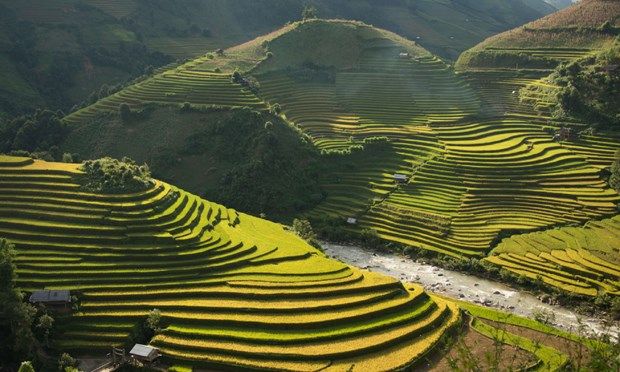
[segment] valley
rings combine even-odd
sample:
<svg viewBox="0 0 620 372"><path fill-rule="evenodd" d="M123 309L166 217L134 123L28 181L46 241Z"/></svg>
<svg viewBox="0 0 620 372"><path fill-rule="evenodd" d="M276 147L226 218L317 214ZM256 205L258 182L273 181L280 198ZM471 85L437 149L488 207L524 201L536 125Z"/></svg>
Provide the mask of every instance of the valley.
<svg viewBox="0 0 620 372"><path fill-rule="evenodd" d="M614 0L551 1L533 0L413 0L337 2L180 0L164 1L29 0L18 4L0 3L0 143L0 338L0 369L17 372L102 370L193 371L229 370L326 371L454 370L612 371L619 368L620 252L620 3ZM62 296L65 300L37 300L44 294Z"/></svg>

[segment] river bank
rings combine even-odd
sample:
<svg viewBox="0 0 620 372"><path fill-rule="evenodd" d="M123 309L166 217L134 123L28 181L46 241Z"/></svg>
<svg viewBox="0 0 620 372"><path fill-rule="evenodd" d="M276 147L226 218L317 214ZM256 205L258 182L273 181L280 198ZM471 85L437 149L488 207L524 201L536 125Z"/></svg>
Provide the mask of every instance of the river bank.
<svg viewBox="0 0 620 372"><path fill-rule="evenodd" d="M444 269L431 265L418 262L396 254L379 252L356 246L336 244L321 242L322 247L327 255L348 264L388 275L403 281L421 284L428 291L454 298L498 309L529 318L534 318L536 313L552 314L554 326L568 331L577 332L577 326L582 323L585 333L598 335L604 333L616 336L620 330L617 326L611 327L602 319L580 315L569 309L559 306L546 304L532 294L515 289L503 284L471 275Z"/></svg>

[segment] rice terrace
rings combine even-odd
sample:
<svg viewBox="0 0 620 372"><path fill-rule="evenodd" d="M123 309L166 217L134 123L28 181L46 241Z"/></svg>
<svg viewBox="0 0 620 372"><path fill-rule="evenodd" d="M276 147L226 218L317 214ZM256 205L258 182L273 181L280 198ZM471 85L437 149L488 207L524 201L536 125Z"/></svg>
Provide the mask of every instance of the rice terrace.
<svg viewBox="0 0 620 372"><path fill-rule="evenodd" d="M620 2L616 0L395 0L308 1L242 0L0 0L0 371L620 371Z"/></svg>

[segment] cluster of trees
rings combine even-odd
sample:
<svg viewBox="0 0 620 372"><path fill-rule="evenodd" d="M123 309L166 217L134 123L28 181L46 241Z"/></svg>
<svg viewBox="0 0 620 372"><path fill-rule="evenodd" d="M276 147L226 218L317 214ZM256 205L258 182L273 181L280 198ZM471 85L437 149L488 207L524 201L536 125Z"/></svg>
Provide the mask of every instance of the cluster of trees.
<svg viewBox="0 0 620 372"><path fill-rule="evenodd" d="M19 371L34 371L33 364L44 369L54 369L56 363L62 371L73 370L77 362L67 354L62 354L57 362L48 356L50 349L50 339L53 335L55 320L44 308L36 308L25 301L25 295L16 285L17 278L14 246L4 239L0 239L0 370L16 370L19 365Z"/></svg>
<svg viewBox="0 0 620 372"><path fill-rule="evenodd" d="M250 76L244 76L237 70L233 72L231 79L233 83L237 83L246 88L255 94L258 94L260 87L259 81Z"/></svg>
<svg viewBox="0 0 620 372"><path fill-rule="evenodd" d="M558 66L550 78L552 82L560 87L556 99L556 117L571 116L587 122L594 122L611 129L620 129L620 45L617 45L595 56L585 58Z"/></svg>
<svg viewBox="0 0 620 372"><path fill-rule="evenodd" d="M129 193L141 191L146 189L152 185L151 173L147 164L139 165L131 159L126 157L121 160L106 157L101 159L85 161L80 168L85 172L82 178L83 186L86 190L95 192L112 193Z"/></svg>
<svg viewBox="0 0 620 372"><path fill-rule="evenodd" d="M48 110L37 110L34 114L20 116L16 118L7 120L0 120L0 153L10 153L16 151L36 152L40 153L45 152L50 153L52 160L61 160L62 155L59 151L59 146L68 132L66 125L61 120L64 114L60 111L55 112Z"/></svg>
<svg viewBox="0 0 620 372"><path fill-rule="evenodd" d="M382 249L387 248L386 242L382 241L375 230L368 228L358 229L347 223L346 219L339 217L322 216L311 220L312 227L315 232L318 239L335 242L355 243L368 248L377 249Z"/></svg>
<svg viewBox="0 0 620 372"><path fill-rule="evenodd" d="M325 196L319 184L319 154L306 140L279 118L267 112L254 111L248 108L241 108L228 111L222 115L220 119L207 122L201 131L187 138L184 147L178 152L184 156L208 155L214 165L221 170L219 180L207 186L206 197L239 210L257 215L263 213L267 214L271 218L283 217L308 208L321 201Z"/></svg>
<svg viewBox="0 0 620 372"><path fill-rule="evenodd" d="M557 66L557 62L554 60L546 57L534 56L523 53L514 53L497 50L485 50L467 54L469 57L469 61L468 65L471 67L488 67L499 68L499 67L515 69L525 68L532 69L551 69Z"/></svg>

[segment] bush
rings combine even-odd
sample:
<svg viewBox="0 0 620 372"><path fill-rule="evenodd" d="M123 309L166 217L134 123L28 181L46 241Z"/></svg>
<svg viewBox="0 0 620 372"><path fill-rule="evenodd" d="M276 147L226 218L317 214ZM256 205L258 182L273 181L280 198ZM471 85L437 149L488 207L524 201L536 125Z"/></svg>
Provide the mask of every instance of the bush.
<svg viewBox="0 0 620 372"><path fill-rule="evenodd" d="M61 371L66 371L71 369L77 367L78 363L78 361L69 354L67 353L62 353L58 361L58 369Z"/></svg>
<svg viewBox="0 0 620 372"><path fill-rule="evenodd" d="M64 153L62 157L62 162L67 163L73 163L73 157L71 153Z"/></svg>
<svg viewBox="0 0 620 372"><path fill-rule="evenodd" d="M18 372L35 372L35 370L30 361L24 361L26 362L22 362L18 370Z"/></svg>
<svg viewBox="0 0 620 372"><path fill-rule="evenodd" d="M294 219L293 221L292 228L295 233L303 239L311 243L316 243L317 236L312 227L310 223L307 219Z"/></svg>
<svg viewBox="0 0 620 372"><path fill-rule="evenodd" d="M145 324L146 328L153 332L155 334L161 331L161 321L162 317L161 312L159 309L154 309L149 312Z"/></svg>
<svg viewBox="0 0 620 372"><path fill-rule="evenodd" d="M271 105L270 110L273 114L277 115L281 113L282 110L280 104L278 103L274 103L276 104Z"/></svg>
<svg viewBox="0 0 620 372"><path fill-rule="evenodd" d="M150 171L146 164L138 166L133 160L126 157L120 160L107 157L102 159L85 161L80 168L84 172L83 181L83 188L92 192L115 193L129 193L141 191L147 189L153 184Z"/></svg>
<svg viewBox="0 0 620 372"><path fill-rule="evenodd" d="M181 111L186 112L192 111L191 110L191 104L188 102L184 102L181 106Z"/></svg>

